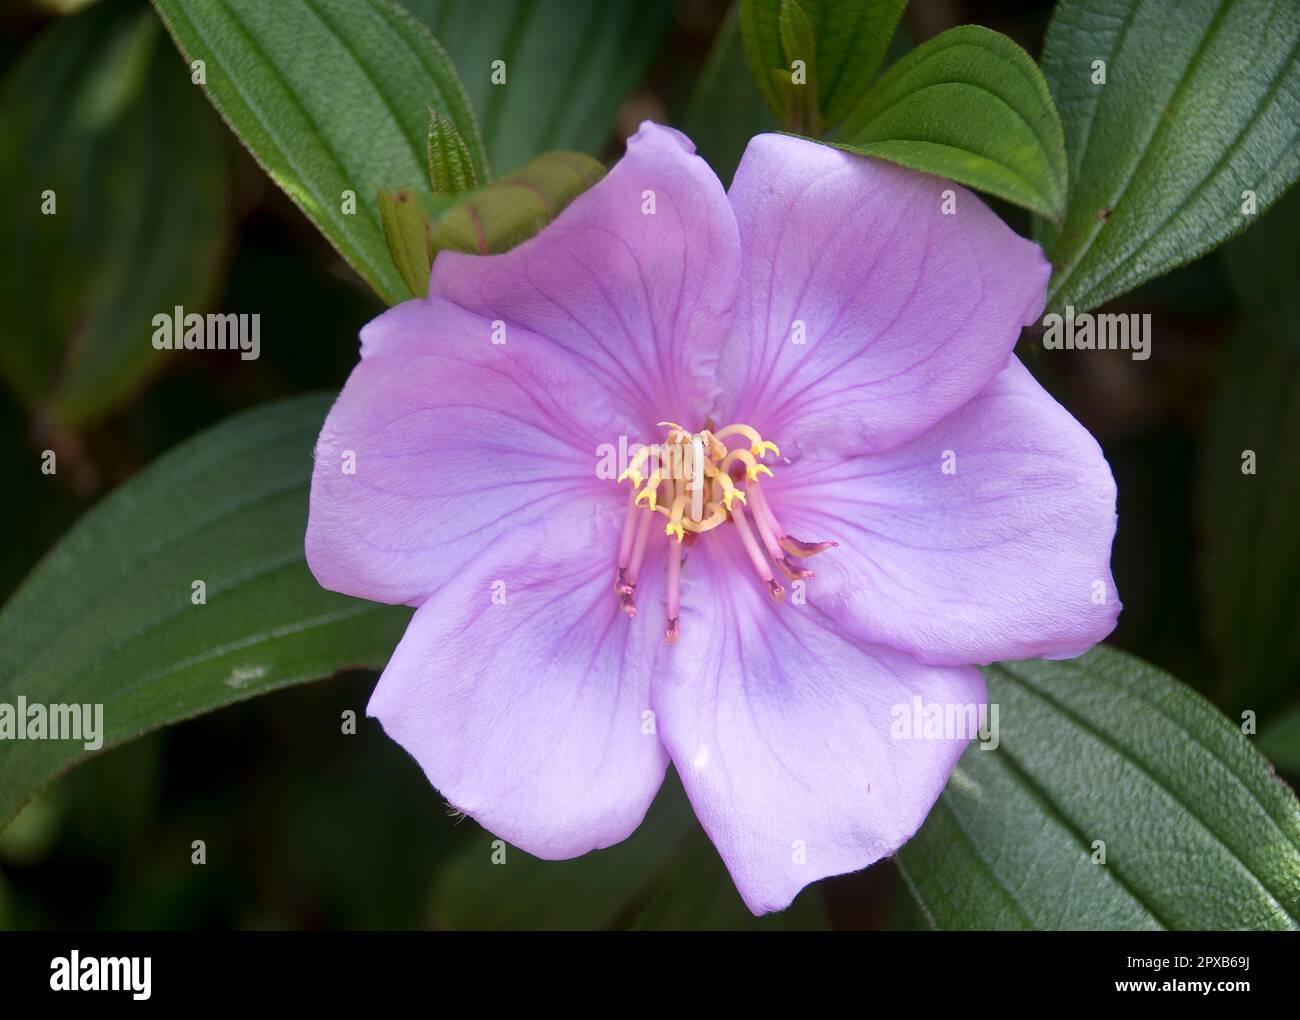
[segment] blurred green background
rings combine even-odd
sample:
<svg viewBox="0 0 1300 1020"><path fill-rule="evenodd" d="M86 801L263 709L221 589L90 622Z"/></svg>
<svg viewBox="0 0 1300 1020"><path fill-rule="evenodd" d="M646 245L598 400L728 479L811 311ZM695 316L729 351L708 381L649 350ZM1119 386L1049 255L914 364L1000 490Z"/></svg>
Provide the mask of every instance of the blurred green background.
<svg viewBox="0 0 1300 1020"><path fill-rule="evenodd" d="M144 0L9 3L0 12L0 192L8 204L0 229L0 370L1 596L7 596L69 525L115 485L196 431L270 398L341 385L357 356L357 330L383 306L252 161L203 98ZM398 928L487 926L924 927L891 863L813 886L788 913L759 922L748 915L671 777L644 828L624 846L542 870L517 852L510 868L494 871L490 834L451 814L404 752L362 716L375 676L358 671L266 696L154 734L97 757L47 790L0 837L0 928ZM1029 338L1019 352L1035 373L1100 440L1120 485L1120 524L1113 564L1125 610L1111 642L1177 675L1235 719L1247 708L1258 713L1266 750L1294 781L1300 768L1295 710L1300 699L1300 543L1294 509L1300 501L1300 314L1295 284L1300 212L1293 192L1252 231L1203 259L1122 298L1117 310L1153 313L1154 356L1140 363L1123 353L1044 352ZM646 116L686 127L726 181L749 135L774 127L748 79L725 1L687 0L646 8L646 68L618 99L613 124L585 124L591 150L609 160ZM158 355L140 340L139 316L172 306L262 314L262 358L248 363L222 352ZM978 22L1008 34L1037 55L1051 4L913 0L895 51L961 23ZM440 36L457 62L486 45L474 18L509 20L516 3L410 3L412 10L446 29ZM68 216L57 238L33 228L31 184L93 197L94 217ZM1246 499L1229 477L1244 446L1291 470L1268 472ZM39 472L41 450L59 452L57 477ZM527 143L503 139L495 148L522 162ZM998 206L1016 228L1028 234L1027 214ZM190 864L193 840L206 840L207 864ZM355 736L341 731L345 710L361 718Z"/></svg>

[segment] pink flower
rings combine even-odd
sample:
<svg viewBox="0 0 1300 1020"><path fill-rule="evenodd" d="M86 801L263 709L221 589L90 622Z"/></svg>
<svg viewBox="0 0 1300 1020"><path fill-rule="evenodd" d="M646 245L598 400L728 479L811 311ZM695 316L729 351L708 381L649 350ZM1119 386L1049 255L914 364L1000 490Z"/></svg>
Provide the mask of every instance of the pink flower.
<svg viewBox="0 0 1300 1020"><path fill-rule="evenodd" d="M351 595L418 607L368 706L450 802L508 841L541 858L564 859L619 842L638 827L672 760L698 816L752 912L783 909L807 882L871 865L912 837L941 791L970 733L915 738L900 709L983 705L987 691L974 662L1080 654L1111 631L1120 610L1108 564L1116 520L1114 480L1095 440L1032 379L1011 352L1021 327L1041 315L1050 268L1037 246L1017 236L972 194L945 181L792 137L765 134L752 140L729 193L679 132L646 123L612 171L535 238L502 256L438 255L427 298L398 305L362 329L362 353L317 442L306 553L320 584ZM601 457L621 439L656 447L615 481ZM942 212L946 188L956 193L956 214Z"/></svg>

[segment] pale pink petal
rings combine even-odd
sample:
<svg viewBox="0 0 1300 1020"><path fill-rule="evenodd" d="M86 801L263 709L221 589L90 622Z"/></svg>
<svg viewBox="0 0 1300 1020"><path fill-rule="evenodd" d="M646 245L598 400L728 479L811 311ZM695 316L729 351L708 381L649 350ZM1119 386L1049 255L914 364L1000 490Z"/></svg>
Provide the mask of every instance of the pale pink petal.
<svg viewBox="0 0 1300 1020"><path fill-rule="evenodd" d="M361 355L364 359L380 352L391 353L430 351L440 342L440 336L445 330L432 312L438 303L428 300L417 299L403 302L388 309L360 329Z"/></svg>
<svg viewBox="0 0 1300 1020"><path fill-rule="evenodd" d="M430 781L450 803L511 844L544 859L568 858L621 841L638 826L662 781L668 760L650 717L649 683L662 643L662 628L625 617L612 590L614 549L622 519L619 513L588 514L509 529L491 548L446 583L417 613L383 674L367 709L417 761ZM662 606L662 555L637 589L646 606Z"/></svg>
<svg viewBox="0 0 1300 1020"><path fill-rule="evenodd" d="M328 417L316 445L306 545L308 564L323 587L377 601L419 604L476 554L506 533L541 517L589 513L595 505L622 506L626 496L609 480L598 478L598 445L630 429L583 367L551 342L519 328L502 344L494 344L490 322L445 301L410 301L383 316L385 332L354 370Z"/></svg>
<svg viewBox="0 0 1300 1020"><path fill-rule="evenodd" d="M722 856L745 903L756 915L786 907L803 886L823 877L861 869L898 850L920 827L977 725L919 738L912 727L901 728L900 712L912 713L917 697L974 723L987 696L982 678L975 669L922 666L902 653L848 639L830 619L811 605L775 604L750 571L733 533L693 553L682 574L691 581L683 600L681 636L654 682L652 698L660 732L699 819Z"/></svg>
<svg viewBox="0 0 1300 1020"><path fill-rule="evenodd" d="M547 229L510 252L495 256L472 256L446 252L436 256L429 290L511 328L519 326L552 339L585 366L618 406L634 413L643 430L664 418L694 422L706 412L715 389L714 368L724 336L736 284L739 256L735 221L720 183L683 134L647 122L629 141L627 153L603 180L579 197Z"/></svg>
<svg viewBox="0 0 1300 1020"><path fill-rule="evenodd" d="M1095 440L1013 359L992 384L961 409L917 439L887 452L843 461L808 459L780 468L768 489L781 524L796 537L838 541L839 546L808 561L818 575L809 584L809 599L862 638L906 650L928 663L953 664L1044 656L1068 657L1080 654L1113 630L1121 607L1108 563L1116 526L1116 488L1111 472Z"/></svg>
<svg viewBox="0 0 1300 1020"><path fill-rule="evenodd" d="M1041 314L1050 267L1038 246L1016 235L972 193L948 181L797 138L762 134L751 141L728 194L740 228L743 262L733 329L720 365L721 383L733 401L726 419L750 422L786 451L854 453L886 449L929 428L978 392L1004 365L1021 329ZM943 214L945 191L952 191L956 212Z"/></svg>

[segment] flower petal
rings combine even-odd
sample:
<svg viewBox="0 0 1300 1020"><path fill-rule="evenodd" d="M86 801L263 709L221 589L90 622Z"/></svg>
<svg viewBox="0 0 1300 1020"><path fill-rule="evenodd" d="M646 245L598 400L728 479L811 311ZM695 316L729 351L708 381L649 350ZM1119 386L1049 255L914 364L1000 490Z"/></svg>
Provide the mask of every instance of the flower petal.
<svg viewBox="0 0 1300 1020"><path fill-rule="evenodd" d="M918 439L886 453L840 461L808 459L779 470L770 494L781 524L797 537L837 541L840 545L810 561L818 576L809 583L809 598L860 637L908 651L924 662L943 664L980 663L1037 656L1074 657L1105 637L1114 627L1121 607L1108 563L1116 527L1116 487L1098 443L1013 358L991 385L971 402Z"/></svg>
<svg viewBox="0 0 1300 1020"><path fill-rule="evenodd" d="M720 182L682 134L647 122L629 141L627 152L604 179L580 196L537 236L502 256L471 256L444 251L435 258L429 290L491 319L526 328L554 340L588 368L621 407L635 414L643 430L664 418L693 422L707 410L715 389L714 368L725 334L737 279L739 255L736 225Z"/></svg>
<svg viewBox="0 0 1300 1020"><path fill-rule="evenodd" d="M918 695L926 705L979 706L987 700L983 679L975 669L924 667L901 653L851 640L812 605L773 604L756 580L740 572L748 569L740 552L715 541L683 569L701 575L683 600L682 636L651 691L659 729L698 817L724 860L747 906L756 914L785 908L803 886L822 877L861 869L898 850L922 824L972 733L962 730L944 739L895 739L899 707L910 711Z"/></svg>
<svg viewBox="0 0 1300 1020"><path fill-rule="evenodd" d="M474 555L509 530L546 515L566 515L599 504L620 505L624 497L611 482L597 478L597 442L628 430L587 372L555 344L520 329L503 345L493 344L490 323L448 302L410 301L386 313L378 342L355 368L327 418L316 446L306 544L307 562L323 587L377 601L419 604Z"/></svg>
<svg viewBox="0 0 1300 1020"><path fill-rule="evenodd" d="M751 141L728 194L738 221L744 258L733 327L719 370L724 391L737 399L726 419L747 421L785 448L848 454L886 449L929 428L978 392L1004 365L1022 328L1042 313L1050 267L1038 246L1016 235L973 194L948 181L797 138L762 134ZM944 215L943 194L953 191L956 212Z"/></svg>
<svg viewBox="0 0 1300 1020"><path fill-rule="evenodd" d="M667 756L648 720L650 677L662 643L662 629L623 616L612 588L614 551L621 515L603 514L510 530L485 554L452 579L418 611L379 681L367 710L418 761L432 784L456 807L513 845L545 859L564 859L621 841L639 825L666 772ZM662 600L662 565L646 574L637 592L648 604Z"/></svg>
<svg viewBox="0 0 1300 1020"><path fill-rule="evenodd" d="M441 342L440 335L447 330L433 314L438 302L424 299L417 299L403 302L388 309L360 329L361 356L365 358L381 352L391 352L428 350Z"/></svg>

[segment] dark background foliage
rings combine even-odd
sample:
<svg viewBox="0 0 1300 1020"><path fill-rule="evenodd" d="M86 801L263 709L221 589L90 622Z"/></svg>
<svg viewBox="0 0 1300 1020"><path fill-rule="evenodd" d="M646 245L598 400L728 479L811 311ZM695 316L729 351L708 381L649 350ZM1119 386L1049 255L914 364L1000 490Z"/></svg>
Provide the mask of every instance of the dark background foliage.
<svg viewBox="0 0 1300 1020"><path fill-rule="evenodd" d="M498 904L481 890L491 838L470 821L453 817L406 755L363 718L355 736L341 733L342 711L362 713L375 676L356 671L251 701L145 737L94 759L55 784L0 835L0 927L400 928L499 924ZM1295 511L1300 491L1300 381L1294 263L1300 216L1292 193L1251 234L1116 301L1116 310L1152 313L1155 355L1139 363L1123 352L1046 352L1027 334L1020 348L1026 363L1101 442L1118 480L1120 524L1113 565L1125 609L1111 642L1167 670L1208 696L1230 719L1255 710L1278 767L1296 778L1298 740L1276 721L1297 708L1300 669L1300 588ZM110 144L66 144L71 186L102 187L109 203L139 203L141 244L117 245L121 223L85 223L66 250L66 271L51 309L5 306L2 346L14 357L20 330L48 330L54 341L44 372L53 386L77 384L76 337L89 326L79 261L109 257L127 286L176 232L211 226L181 291L217 310L262 314L262 358L245 363L222 351L159 359L146 386L128 389L81 421L12 386L0 390L0 598L8 595L61 534L106 492L181 440L241 409L284 395L339 387L356 358L358 328L383 308L283 193L272 185L196 93L175 116L174 132L158 138L157 122L125 123ZM621 849L550 871L540 891L528 863L518 865L511 922L558 926L752 923L674 788L654 808L646 830ZM726 179L748 135L774 126L743 76L719 76L713 101L691 100L728 8L721 0L686 0L676 6L646 74L624 103L600 156L616 158L623 137L647 116L685 126ZM779 924L872 928L924 926L891 863L809 889ZM1005 32L1037 56L1051 7L1046 1L914 0L895 51L972 21ZM40 3L8 3L0 14L0 62L7 76L57 14ZM1242 497L1238 455L1253 442L1261 459L1290 467L1257 479L1264 492ZM186 69L160 34L161 55L141 73L182 78ZM21 262L38 257L9 234L0 259ZM53 63L45 69L51 104L69 79ZM59 451L58 476L39 473L40 450ZM1027 213L998 205L1015 227L1028 234ZM209 846L206 866L189 863L195 838ZM139 188L144 172L174 183Z"/></svg>

